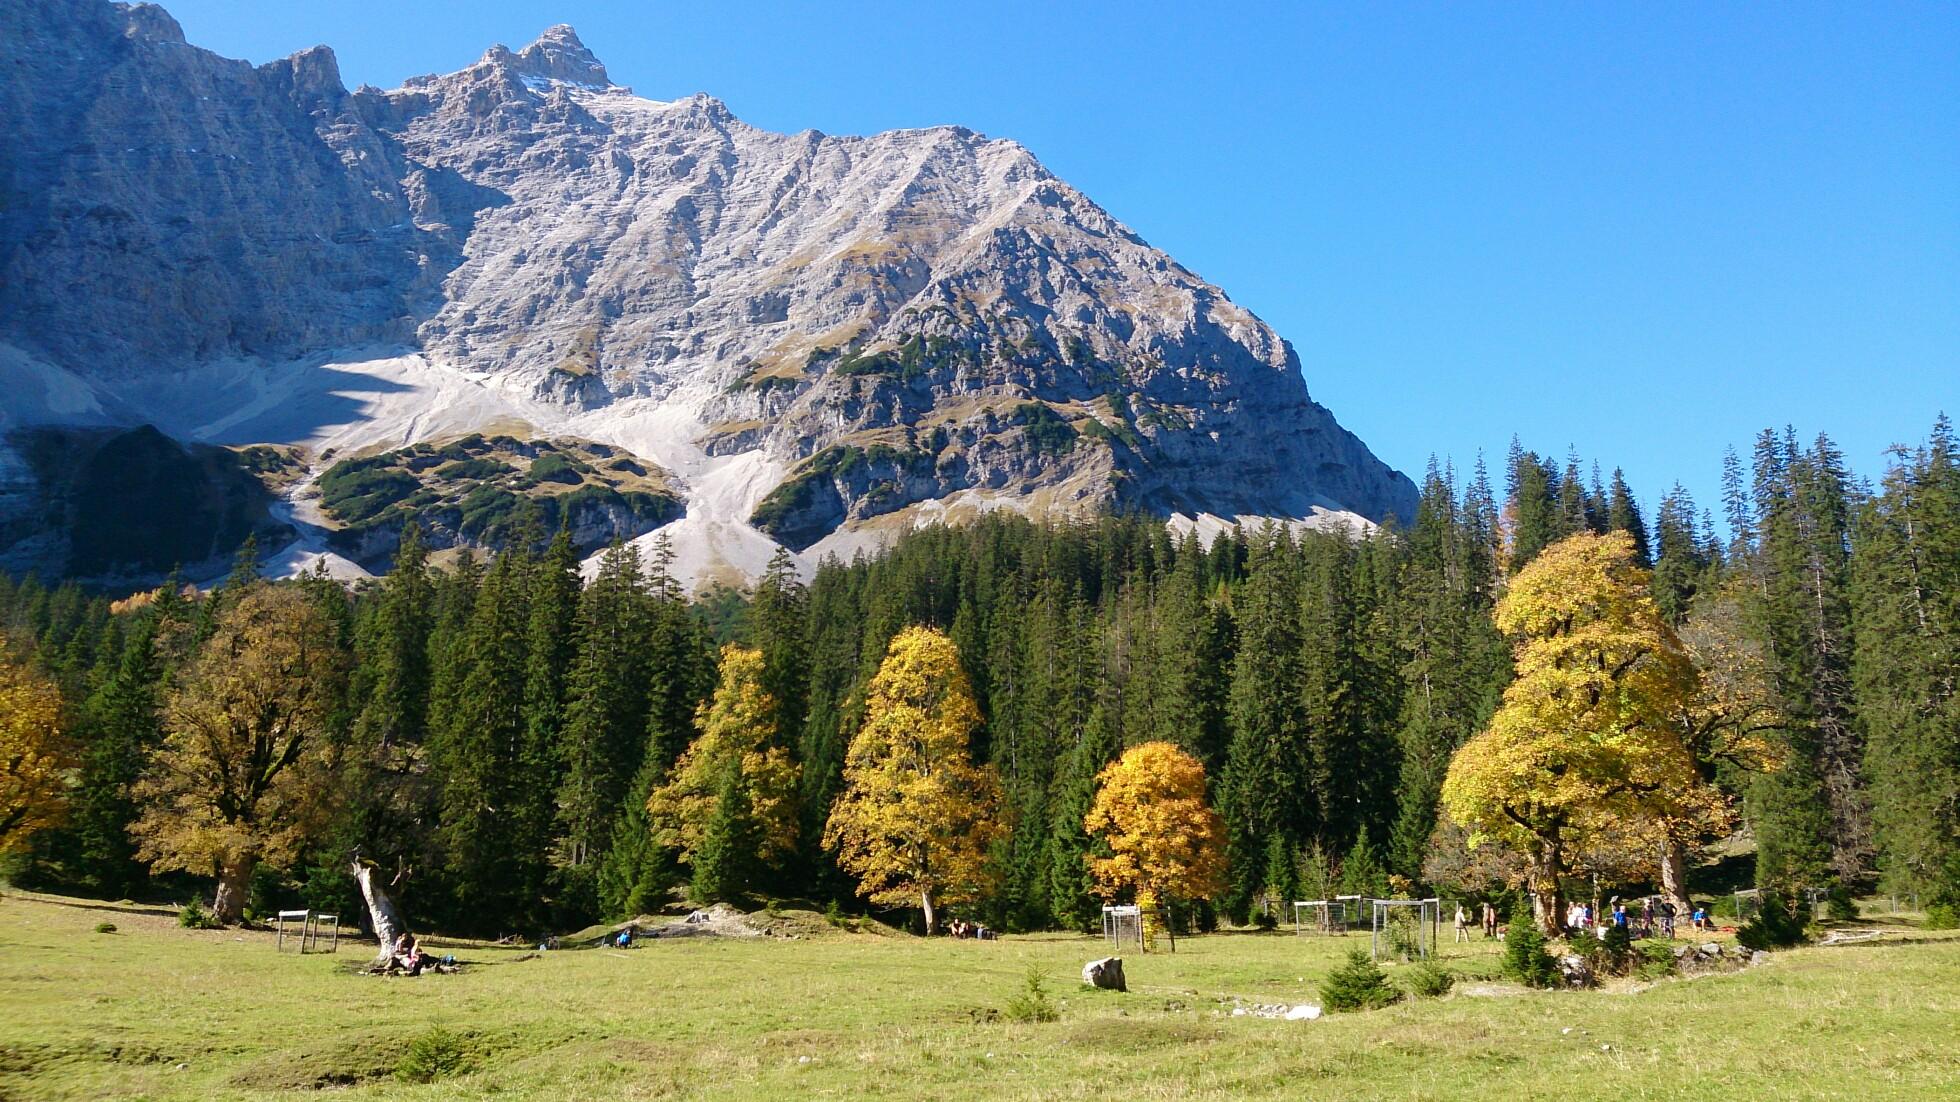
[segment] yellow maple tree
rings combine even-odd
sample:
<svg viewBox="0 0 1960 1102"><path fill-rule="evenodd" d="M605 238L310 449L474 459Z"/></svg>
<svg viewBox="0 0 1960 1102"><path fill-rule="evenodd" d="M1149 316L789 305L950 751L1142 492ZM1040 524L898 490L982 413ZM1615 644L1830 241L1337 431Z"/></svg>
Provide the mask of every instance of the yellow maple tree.
<svg viewBox="0 0 1960 1102"><path fill-rule="evenodd" d="M1206 781L1202 763L1171 743L1158 741L1136 745L1099 773L1094 801L1083 822L1086 830L1107 842L1109 857L1086 856L1092 876L1106 899L1132 892L1139 905L1150 911L1175 899L1208 899L1224 889L1224 821L1206 801Z"/></svg>
<svg viewBox="0 0 1960 1102"><path fill-rule="evenodd" d="M682 863L692 863L716 810L723 775L731 762L735 763L751 817L760 833L759 857L772 861L795 851L798 821L796 799L801 771L786 749L777 744L777 701L763 689L764 658L760 650L730 645L722 649L717 688L709 701L703 703L696 716L697 737L676 762L667 782L652 792L646 805L657 843L677 849Z"/></svg>
<svg viewBox="0 0 1960 1102"><path fill-rule="evenodd" d="M64 816L68 783L75 765L62 725L62 696L53 681L0 651L0 854L17 849L34 833L58 824Z"/></svg>
<svg viewBox="0 0 1960 1102"><path fill-rule="evenodd" d="M253 871L260 864L290 862L323 825L335 800L335 759L327 725L348 665L334 626L315 600L298 586L257 584L227 603L211 636L185 666L164 707L164 737L134 791L142 811L130 829L141 857L160 870L176 869L219 878L212 912L222 922L240 918Z"/></svg>
<svg viewBox="0 0 1960 1102"><path fill-rule="evenodd" d="M876 903L921 906L929 935L936 927L938 907L978 898L989 886L987 850L1003 829L995 820L1000 787L994 768L972 762L969 746L982 721L955 645L944 633L916 626L898 633L867 690L864 721L848 748L843 774L844 788L829 816L823 843L836 853L840 866L859 879L859 893Z"/></svg>
<svg viewBox="0 0 1960 1102"><path fill-rule="evenodd" d="M1701 678L1686 648L1668 627L1650 596L1650 574L1639 566L1627 534L1578 534L1549 547L1514 579L1495 609L1496 625L1516 643L1516 676L1488 727L1466 743L1452 759L1442 790L1442 803L1452 818L1469 831L1471 846L1493 841L1515 848L1526 858L1527 882L1540 923L1556 933L1562 923L1562 878L1571 873L1575 853L1612 851L1616 841L1664 833L1663 824L1704 820L1723 800L1703 779L1681 723L1704 695Z"/></svg>

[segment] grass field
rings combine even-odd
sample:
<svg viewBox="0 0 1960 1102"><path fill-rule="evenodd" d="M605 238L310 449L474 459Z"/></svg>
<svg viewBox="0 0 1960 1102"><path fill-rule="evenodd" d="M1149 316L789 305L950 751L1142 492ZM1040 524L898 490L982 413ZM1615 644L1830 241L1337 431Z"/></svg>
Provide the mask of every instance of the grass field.
<svg viewBox="0 0 1960 1102"><path fill-rule="evenodd" d="M980 943L832 932L812 918L807 939L674 939L626 952L461 949L465 974L406 979L353 974L372 948L344 943L339 956L275 954L266 933L180 930L169 910L12 893L0 899L0 1098L251 1098L324 1089L372 1098L1031 1099L1572 1099L1942 1098L1960 1079L1960 938L1892 926L1881 941L1791 951L1743 972L1581 993L1528 993L1495 980L1495 945L1444 946L1448 965L1463 978L1449 997L1307 1022L1232 1016L1232 1003L1304 1003L1343 949L1367 940L1228 933L1180 941L1176 954L1126 955L1130 994L1088 992L1076 984L1081 964L1103 951L1092 938L1041 936ZM997 1018L1032 966L1048 971L1061 1019L1029 1024ZM421 1084L396 1075L403 1062L440 1077Z"/></svg>

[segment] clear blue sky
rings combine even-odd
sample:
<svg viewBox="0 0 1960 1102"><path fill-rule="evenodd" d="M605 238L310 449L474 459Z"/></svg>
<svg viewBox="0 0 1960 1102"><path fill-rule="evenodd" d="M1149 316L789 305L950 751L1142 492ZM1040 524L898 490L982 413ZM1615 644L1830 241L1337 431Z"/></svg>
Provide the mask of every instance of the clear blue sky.
<svg viewBox="0 0 1960 1102"><path fill-rule="evenodd" d="M1622 465L1648 509L1677 478L1711 505L1722 451L1769 425L1832 433L1861 472L1876 476L1886 444L1922 439L1939 409L1960 417L1960 9L1951 4L1329 5L1063 3L472 2L183 0L167 4L194 43L259 62L322 42L334 46L349 86L463 67L495 41L519 48L551 22L571 22L618 82L656 99L708 91L756 126L848 133L953 122L1018 141L1132 227L1265 318L1296 345L1312 393L1389 462L1417 476L1432 452L1468 466L1481 447L1497 467L1513 432L1531 448Z"/></svg>

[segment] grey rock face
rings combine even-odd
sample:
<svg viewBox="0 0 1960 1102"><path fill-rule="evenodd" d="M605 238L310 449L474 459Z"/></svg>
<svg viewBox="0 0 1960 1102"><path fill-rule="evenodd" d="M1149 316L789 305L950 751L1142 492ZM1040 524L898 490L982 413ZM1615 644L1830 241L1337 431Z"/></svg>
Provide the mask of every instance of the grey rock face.
<svg viewBox="0 0 1960 1102"><path fill-rule="evenodd" d="M776 475L740 501L690 500L690 514L714 506L795 546L930 503L973 498L1040 512L1114 505L1164 512L1291 516L1341 509L1375 520L1413 514L1415 490L1310 398L1295 351L1265 324L1051 174L1022 147L952 126L849 137L756 130L707 95L656 103L617 87L569 27L555 26L522 51L496 46L463 71L348 93L324 46L257 68L190 47L160 9L83 0L17 0L0 11L0 125L19 152L0 168L0 338L93 381L232 357L274 360L387 341L569 418L660 408L707 470L719 458L758 454Z"/></svg>
<svg viewBox="0 0 1960 1102"><path fill-rule="evenodd" d="M185 45L175 22L155 6L122 7L93 0L14 0L0 9L0 127L9 147L0 169L0 336L99 379L234 355L273 357L362 341L409 337L415 312L437 287L435 277L454 262L459 238L417 225L397 154L362 118L340 80L332 52L322 47L258 68Z"/></svg>

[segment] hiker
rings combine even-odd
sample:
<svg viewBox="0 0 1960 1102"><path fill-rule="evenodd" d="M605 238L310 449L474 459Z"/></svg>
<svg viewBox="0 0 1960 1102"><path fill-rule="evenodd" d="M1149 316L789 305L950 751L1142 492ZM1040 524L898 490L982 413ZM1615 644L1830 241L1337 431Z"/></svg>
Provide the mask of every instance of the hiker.
<svg viewBox="0 0 1960 1102"><path fill-rule="evenodd" d="M1655 911L1653 899L1649 897L1642 901L1640 931L1641 937L1651 937L1654 931Z"/></svg>
<svg viewBox="0 0 1960 1102"><path fill-rule="evenodd" d="M1622 930L1628 930L1628 915L1624 903L1615 902L1612 917L1613 925Z"/></svg>
<svg viewBox="0 0 1960 1102"><path fill-rule="evenodd" d="M1671 940L1675 938L1675 921L1677 914L1676 906L1669 900L1663 900L1660 908L1661 928L1667 938Z"/></svg>
<svg viewBox="0 0 1960 1102"><path fill-rule="evenodd" d="M1465 942L1469 940L1467 932L1467 918L1466 913L1461 902L1458 902L1455 908L1453 924L1453 942Z"/></svg>
<svg viewBox="0 0 1960 1102"><path fill-rule="evenodd" d="M1692 914L1692 928L1697 929L1709 928L1710 924L1705 905L1697 904Z"/></svg>

